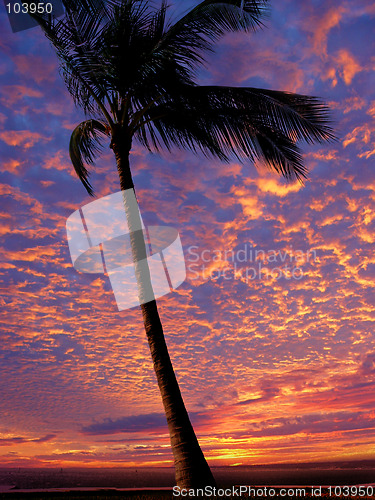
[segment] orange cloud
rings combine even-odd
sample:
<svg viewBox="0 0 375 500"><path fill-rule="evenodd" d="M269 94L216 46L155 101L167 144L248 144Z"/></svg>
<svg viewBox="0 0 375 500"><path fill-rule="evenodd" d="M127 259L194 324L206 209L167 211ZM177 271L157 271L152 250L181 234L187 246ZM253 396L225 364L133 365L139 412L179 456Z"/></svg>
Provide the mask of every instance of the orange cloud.
<svg viewBox="0 0 375 500"><path fill-rule="evenodd" d="M2 96L1 101L4 106L12 108L15 104L19 104L19 101L24 97L32 97L39 98L43 97L43 93L41 91L28 87L24 85L5 85L1 87L0 92Z"/></svg>
<svg viewBox="0 0 375 500"><path fill-rule="evenodd" d="M4 131L0 133L0 139L4 141L7 145L14 146L20 146L26 149L33 147L36 142L43 141L49 141L51 138L46 137L41 134L37 132L32 132L28 130L20 130L18 131Z"/></svg>
<svg viewBox="0 0 375 500"><path fill-rule="evenodd" d="M50 170L52 169L60 171L65 171L69 173L77 180L77 176L75 172L72 164L69 158L68 152L65 150L59 150L53 155L46 159L42 165L44 169Z"/></svg>
<svg viewBox="0 0 375 500"><path fill-rule="evenodd" d="M231 188L231 193L236 197L238 204L239 202L242 206L243 213L250 219L256 219L262 216L263 212L262 205L257 195L252 195L246 187L240 186Z"/></svg>
<svg viewBox="0 0 375 500"><path fill-rule="evenodd" d="M375 129L375 126L371 124L366 123L356 127L344 137L343 143L343 147L346 148L350 144L358 142L359 144L361 143L368 144L371 138L371 136Z"/></svg>
<svg viewBox="0 0 375 500"><path fill-rule="evenodd" d="M20 168L23 164L24 163L20 161L15 159L11 159L11 160L0 163L0 171L14 173L18 173L20 169Z"/></svg>
<svg viewBox="0 0 375 500"><path fill-rule="evenodd" d="M338 76L342 79L346 85L351 85L353 78L360 72L364 70L352 54L347 49L341 49L337 54L330 57L330 64L331 66L326 69L322 76L323 81L327 80L331 80L332 87L336 86L338 82ZM365 102L359 98L348 102L348 108L344 113L352 110L353 109L360 109L364 106Z"/></svg>
<svg viewBox="0 0 375 500"><path fill-rule="evenodd" d="M338 151L336 150L329 150L327 147L325 150L321 150L316 152L310 152L303 155L307 158L312 158L317 160L326 161L337 160L338 158Z"/></svg>
<svg viewBox="0 0 375 500"><path fill-rule="evenodd" d="M373 117L375 117L375 100L373 101L372 101L368 110L367 113Z"/></svg>
<svg viewBox="0 0 375 500"><path fill-rule="evenodd" d="M312 35L313 45L313 50L315 54L321 57L323 56L327 56L327 47L329 32L338 25L347 12L347 7L343 5L333 7L321 16L313 16L313 18L307 20L307 28L310 32L312 27L316 28Z"/></svg>
<svg viewBox="0 0 375 500"><path fill-rule="evenodd" d="M362 153L358 155L359 158L363 158L368 159L372 156L375 155L375 147L373 150L369 150Z"/></svg>
<svg viewBox="0 0 375 500"><path fill-rule="evenodd" d="M42 180L41 179L40 183L44 188L48 188L56 183L54 181Z"/></svg>
<svg viewBox="0 0 375 500"><path fill-rule="evenodd" d="M302 184L297 181L288 184L286 183L282 183L278 177L272 177L264 178L261 177L256 180L256 184L259 190L264 193L269 193L277 196L278 197L284 197L293 192L298 192L303 188Z"/></svg>
<svg viewBox="0 0 375 500"><path fill-rule="evenodd" d="M341 77L344 81L346 85L351 85L352 81L356 74L362 71L364 69L360 65L355 59L353 55L347 50L341 49L338 54L336 58L336 62L339 69L339 73Z"/></svg>
<svg viewBox="0 0 375 500"><path fill-rule="evenodd" d="M366 100L358 95L354 95L356 96L349 97L341 101L333 101L329 102L329 106L333 109L337 109L342 110L344 114L354 111L363 109L366 105ZM374 106L374 115L375 113L375 104ZM369 110L368 113L371 114L371 110Z"/></svg>

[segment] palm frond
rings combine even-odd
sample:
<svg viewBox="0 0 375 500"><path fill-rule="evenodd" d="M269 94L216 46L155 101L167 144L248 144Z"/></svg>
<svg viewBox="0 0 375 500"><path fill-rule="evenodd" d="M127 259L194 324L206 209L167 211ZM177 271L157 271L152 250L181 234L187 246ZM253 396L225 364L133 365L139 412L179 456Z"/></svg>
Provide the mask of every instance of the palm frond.
<svg viewBox="0 0 375 500"><path fill-rule="evenodd" d="M91 119L80 123L74 130L71 136L69 147L69 153L74 168L78 176L88 193L88 194L93 195L93 189L88 179L89 173L84 164L93 165L96 158L101 151L101 136L110 136L109 126L103 122Z"/></svg>
<svg viewBox="0 0 375 500"><path fill-rule="evenodd" d="M263 20L268 12L267 6L268 0L231 0L227 1L213 0L204 0L191 10L168 29L158 47L160 51L166 51L178 61L183 64L196 66L205 62L204 52L212 51L214 43L226 33L242 30L246 31L255 30L263 25Z"/></svg>
<svg viewBox="0 0 375 500"><path fill-rule="evenodd" d="M144 116L149 131L153 126L158 135L158 141L164 143L168 149L172 144L195 151L195 145L205 153L228 161L233 154L239 159L264 160L266 164L289 179L295 178L302 179L306 174L299 148L296 144L300 141L315 142L334 140L328 117L327 108L319 99L302 95L253 88L190 86L175 89L175 95L166 97L147 111ZM158 148L158 144L151 136L148 143L145 127L139 137L143 144Z"/></svg>
<svg viewBox="0 0 375 500"><path fill-rule="evenodd" d="M86 114L92 114L101 115L104 119L109 120L109 114L106 109L104 103L110 104L107 89L107 81L103 62L98 49L100 45L100 37L108 22L108 14L115 0L62 0L65 7L65 15L60 19L49 16L34 14L33 16L38 22L47 37L54 47L60 62L60 70L69 91L78 107L82 107Z"/></svg>
<svg viewBox="0 0 375 500"><path fill-rule="evenodd" d="M106 30L101 37L99 50L101 54L107 82L107 86L125 96L129 94L136 98L153 99L163 91L164 86L172 85L176 79L186 84L193 83L189 77L189 72L187 68L180 64L172 57L170 52L161 50L159 45L165 33L167 4L163 1L159 9L152 9L146 1L141 0L124 2L120 7L114 9Z"/></svg>
<svg viewBox="0 0 375 500"><path fill-rule="evenodd" d="M307 176L307 169L303 162L302 154L299 147L290 138L277 131L272 131L267 128L264 130L260 127L255 136L254 145L254 154L257 160L263 161L269 169L274 171L281 175L288 180L293 180L298 179L301 183Z"/></svg>
<svg viewBox="0 0 375 500"><path fill-rule="evenodd" d="M247 31L254 30L263 26L262 20L268 15L268 0L204 0L191 10L181 19L175 25L177 29L180 26L189 26L196 30L201 29L203 34L214 40L226 33L226 32L243 30Z"/></svg>
<svg viewBox="0 0 375 500"><path fill-rule="evenodd" d="M196 97L222 113L227 111L229 115L233 114L250 123L254 120L267 126L274 130L278 130L295 142L303 140L308 143L330 141L335 140L329 116L329 109L319 98L294 93L247 87L248 88L217 86L198 86L193 89L189 89L188 93L193 99Z"/></svg>
<svg viewBox="0 0 375 500"><path fill-rule="evenodd" d="M70 149L72 160L77 173L88 192L93 193L84 163L92 164L100 148L100 134L109 135L105 123L112 127L117 123L149 149L170 148L175 145L229 162L234 155L238 159L263 160L272 168L286 177L302 179L306 174L298 144L301 140L310 143L334 140L327 107L318 98L285 92L252 88L197 86L193 78L197 65L204 63L204 53L213 49L214 42L227 32L256 30L261 25L267 10L268 0L204 0L171 26L167 19L167 4L165 0L157 7L147 0L63 0L67 14L61 19L41 19L41 26L54 46L61 63L61 71L68 89L79 107L96 119L83 122L73 132Z"/></svg>

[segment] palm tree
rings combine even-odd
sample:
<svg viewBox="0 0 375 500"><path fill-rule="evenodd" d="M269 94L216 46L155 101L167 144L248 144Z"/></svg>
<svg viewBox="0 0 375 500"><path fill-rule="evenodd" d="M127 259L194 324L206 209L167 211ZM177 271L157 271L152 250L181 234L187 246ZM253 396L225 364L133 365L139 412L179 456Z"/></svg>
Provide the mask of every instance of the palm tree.
<svg viewBox="0 0 375 500"><path fill-rule="evenodd" d="M326 106L314 97L264 89L196 85L196 70L205 63L204 53L212 51L214 43L226 33L242 30L249 32L261 26L268 0L203 0L173 24L167 21L167 4L162 0L159 6L149 4L148 0L65 0L66 15L61 19L38 17L39 23L56 50L65 83L77 106L85 112L87 119L78 125L72 133L69 151L75 171L89 194L93 195L87 166L93 164L101 149L101 140L106 136L115 155L121 190L134 190L129 157L135 139L151 151L176 146L229 162L234 158L253 161L261 159L272 169L289 179L303 180L307 173L297 142L318 143L334 139ZM175 464L177 486L193 488L216 484L199 445L184 404L168 352L155 299L141 305L145 329L166 414ZM151 280L147 266L142 268L137 264L146 255L144 241L131 241L140 297ZM131 215L125 206L130 230L139 224L139 215Z"/></svg>

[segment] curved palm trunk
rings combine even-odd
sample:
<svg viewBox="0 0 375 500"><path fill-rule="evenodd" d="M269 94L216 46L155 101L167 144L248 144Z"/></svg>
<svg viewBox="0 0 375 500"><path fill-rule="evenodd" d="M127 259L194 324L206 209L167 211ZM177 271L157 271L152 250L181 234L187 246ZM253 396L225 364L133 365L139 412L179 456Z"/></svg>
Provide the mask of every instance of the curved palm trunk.
<svg viewBox="0 0 375 500"><path fill-rule="evenodd" d="M184 404L165 341L162 327L155 299L141 305L145 329L157 379L166 415L175 465L176 485L185 488L196 488L208 485L215 486L215 481L200 447ZM131 230L140 226L139 214L129 217L127 212L128 225L131 236L132 251L140 299L143 295L143 286L146 282L151 287L151 281L148 266L139 267L139 260L146 258L146 248L142 237L143 245L139 243L139 230L136 238ZM129 163L130 141L126 141L123 137L117 139L112 137L111 147L115 153L121 188L123 190L134 189ZM133 219L138 217L138 221Z"/></svg>

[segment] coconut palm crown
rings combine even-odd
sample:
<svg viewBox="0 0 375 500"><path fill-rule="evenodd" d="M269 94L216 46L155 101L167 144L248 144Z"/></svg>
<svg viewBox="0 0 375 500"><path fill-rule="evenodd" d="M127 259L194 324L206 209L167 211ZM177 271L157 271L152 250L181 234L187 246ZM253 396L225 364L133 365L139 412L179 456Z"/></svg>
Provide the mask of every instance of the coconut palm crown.
<svg viewBox="0 0 375 500"><path fill-rule="evenodd" d="M307 174L299 146L300 142L320 143L334 139L326 106L318 98L286 92L246 87L202 86L196 83L198 70L206 63L205 55L212 51L216 42L226 33L240 31L251 32L262 26L267 10L267 0L203 0L172 24L167 15L169 8L164 0L157 4L142 0L64 0L66 14L60 19L38 17L38 21L56 51L65 83L77 106L88 116L72 133L69 149L71 161L78 176L88 193L93 195L88 168L93 165L102 148L101 140L107 136L114 153L122 190L134 189L129 160L134 139L152 151L173 147L184 148L226 162L236 160L254 162L259 159L286 178L303 180ZM186 411L168 353L156 304L154 300L141 305L145 328L166 413L175 461L177 484L183 487L197 487L216 484L201 450Z"/></svg>

